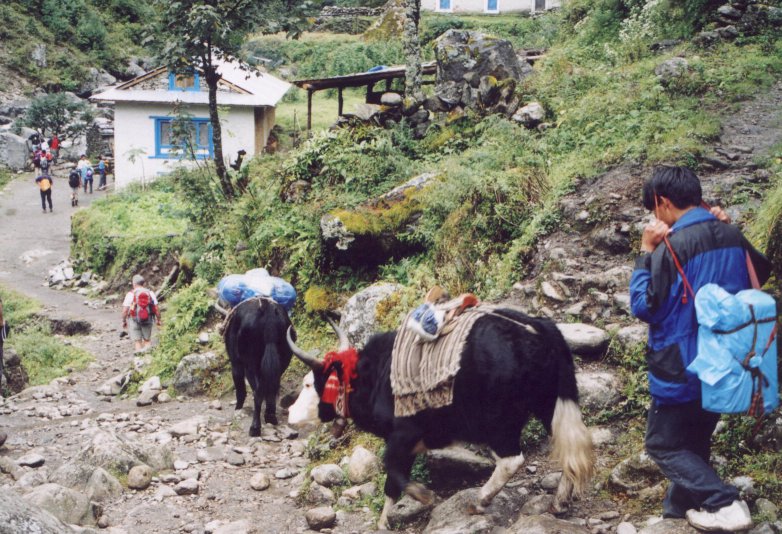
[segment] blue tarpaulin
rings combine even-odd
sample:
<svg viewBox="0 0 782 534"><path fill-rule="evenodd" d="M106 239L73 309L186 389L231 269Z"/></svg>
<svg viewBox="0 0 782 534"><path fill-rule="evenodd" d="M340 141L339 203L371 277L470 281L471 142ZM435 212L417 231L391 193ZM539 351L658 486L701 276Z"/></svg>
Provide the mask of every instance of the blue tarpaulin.
<svg viewBox="0 0 782 534"><path fill-rule="evenodd" d="M704 410L720 413L736 413L745 412L749 409L753 392L753 374L741 365L747 356L754 348L755 355L749 359L748 366L762 372L763 409L765 413L771 413L779 404L776 339L766 348L777 320L776 303L770 295L755 289L741 291L734 295L715 284L707 284L700 289L695 298L695 308L699 325L697 358L687 367L689 371L697 374L702 384L702 401Z"/></svg>
<svg viewBox="0 0 782 534"><path fill-rule="evenodd" d="M286 311L290 312L296 302L296 292L292 285L281 278L270 276L266 269L254 269L242 274L234 274L226 276L220 280L217 287L219 298L233 307L244 301L257 296L269 297L282 306Z"/></svg>

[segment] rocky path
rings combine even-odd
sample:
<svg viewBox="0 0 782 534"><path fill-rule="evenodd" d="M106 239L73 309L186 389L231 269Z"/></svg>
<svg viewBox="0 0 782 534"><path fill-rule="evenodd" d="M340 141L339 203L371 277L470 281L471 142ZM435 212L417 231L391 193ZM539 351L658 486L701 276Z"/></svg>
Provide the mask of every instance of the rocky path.
<svg viewBox="0 0 782 534"><path fill-rule="evenodd" d="M71 207L66 179L55 177L53 189L54 213L41 213L39 193L31 175L24 175L11 182L0 195L0 283L43 303L43 314L51 319L86 320L91 326L90 333L63 339L87 350L95 359L87 368L44 386L33 387L0 403L0 428L10 436L0 451L0 501L12 494L23 495L70 523L105 527L117 534L188 532L260 532L279 533L307 531L307 521L293 496L303 481L296 476L307 463L304 454L306 442L286 427L265 427L262 439L248 439L249 411L235 413L228 401L185 397L144 407L136 406L136 400L94 393L109 379L128 370L133 363L132 344L119 338L120 310L71 291L50 289L46 281L50 268L69 256ZM127 466L148 463L157 474L146 490L118 489L115 484L89 483L96 466L103 466L113 481L116 475L127 486ZM343 532L366 530L370 517L359 513L352 518L342 516ZM82 208L105 193L80 196ZM21 533L25 527L0 525L0 532ZM74 488L81 499L71 496L62 487ZM5 346L13 348L12 339Z"/></svg>

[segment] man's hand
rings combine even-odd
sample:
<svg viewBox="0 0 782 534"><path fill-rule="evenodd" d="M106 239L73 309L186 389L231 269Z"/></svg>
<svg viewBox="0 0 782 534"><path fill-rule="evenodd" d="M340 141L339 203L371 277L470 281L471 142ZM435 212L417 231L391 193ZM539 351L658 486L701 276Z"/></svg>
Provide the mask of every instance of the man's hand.
<svg viewBox="0 0 782 534"><path fill-rule="evenodd" d="M715 207L711 207L710 212L713 215L720 221L729 224L731 223L731 219L729 215L722 208L718 206L713 206Z"/></svg>
<svg viewBox="0 0 782 534"><path fill-rule="evenodd" d="M671 231L668 225L659 220L656 220L646 225L643 232L641 244L641 251L646 252L653 252L657 246Z"/></svg>

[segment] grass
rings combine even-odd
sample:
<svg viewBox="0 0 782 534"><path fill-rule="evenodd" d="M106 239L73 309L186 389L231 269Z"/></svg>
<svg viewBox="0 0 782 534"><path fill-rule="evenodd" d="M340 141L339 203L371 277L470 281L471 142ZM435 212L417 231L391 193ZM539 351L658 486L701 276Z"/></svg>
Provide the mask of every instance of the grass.
<svg viewBox="0 0 782 534"><path fill-rule="evenodd" d="M4 167L0 167L0 191L9 183L14 179L14 174L8 169Z"/></svg>
<svg viewBox="0 0 782 534"><path fill-rule="evenodd" d="M306 136L307 118L307 99L305 91L295 87L290 90L289 94L283 102L277 106L276 115L276 123L287 132L300 135L303 140ZM317 131L329 128L338 119L338 101L336 95L332 95L329 91L321 91L313 94L312 105L312 130ZM352 112L356 105L365 103L365 91L362 87L357 89L346 89L343 94L343 112L347 113Z"/></svg>
<svg viewBox="0 0 782 534"><path fill-rule="evenodd" d="M72 255L82 262L85 267L101 274L108 280L145 265L151 258L164 257L170 253L180 251L183 245L183 236L188 228L184 201L170 190L164 190L165 183L158 187L146 190L133 189L94 202L90 209L77 211L72 218Z"/></svg>
<svg viewBox="0 0 782 534"><path fill-rule="evenodd" d="M3 303L4 318L11 327L11 334L4 344L17 352L28 375L30 386L46 384L59 377L64 376L75 370L83 369L93 360L92 356L82 349L66 344L61 336L53 335L48 321L38 314L41 308L39 303L5 287L0 286L0 297Z"/></svg>

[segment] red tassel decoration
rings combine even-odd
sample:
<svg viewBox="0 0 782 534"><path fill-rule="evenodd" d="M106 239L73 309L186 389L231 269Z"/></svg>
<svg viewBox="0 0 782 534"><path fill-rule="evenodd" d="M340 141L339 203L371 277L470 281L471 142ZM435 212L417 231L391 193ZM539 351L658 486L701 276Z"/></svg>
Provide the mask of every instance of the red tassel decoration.
<svg viewBox="0 0 782 534"><path fill-rule="evenodd" d="M337 376L336 372L332 372L329 376L326 382L321 398L321 402L332 404L336 401L338 397L340 384Z"/></svg>

